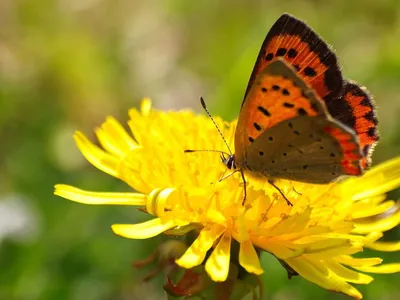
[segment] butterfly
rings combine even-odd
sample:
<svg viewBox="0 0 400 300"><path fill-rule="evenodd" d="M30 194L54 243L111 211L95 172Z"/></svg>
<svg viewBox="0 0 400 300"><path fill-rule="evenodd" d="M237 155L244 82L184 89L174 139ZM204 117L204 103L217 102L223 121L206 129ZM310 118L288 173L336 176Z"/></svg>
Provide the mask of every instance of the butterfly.
<svg viewBox="0 0 400 300"><path fill-rule="evenodd" d="M245 184L244 171L268 180L273 185L276 178L318 184L329 183L345 175L361 175L370 165L372 152L379 138L374 102L366 89L353 82L343 79L335 55L330 47L305 23L288 14L283 14L270 29L262 45L247 87L239 116L235 134L235 153L221 158L229 169L240 171Z"/></svg>

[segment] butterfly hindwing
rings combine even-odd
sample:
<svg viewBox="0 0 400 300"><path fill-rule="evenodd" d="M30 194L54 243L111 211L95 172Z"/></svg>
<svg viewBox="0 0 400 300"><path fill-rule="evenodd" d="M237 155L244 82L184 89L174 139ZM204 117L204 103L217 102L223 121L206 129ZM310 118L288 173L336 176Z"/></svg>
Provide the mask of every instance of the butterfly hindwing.
<svg viewBox="0 0 400 300"><path fill-rule="evenodd" d="M274 24L267 35L263 43L257 59L245 94L245 99L258 74L268 66L272 62L279 58L283 58L294 67L301 78L314 89L317 95L323 100L328 101L336 97L340 94L343 83L341 72L338 66L336 56L326 43L308 26L303 22L287 14L283 14Z"/></svg>
<svg viewBox="0 0 400 300"><path fill-rule="evenodd" d="M240 167L269 176L319 183L329 182L340 175L349 174L357 175L361 173L359 165L360 153L358 142L353 130L335 121L330 116L324 104L307 84L297 75L295 70L283 60L278 59L267 66L256 78L244 101L238 122L235 137L236 159ZM303 169L304 165L310 166L308 170ZM292 164L294 158L299 164ZM325 172L325 177L320 175Z"/></svg>
<svg viewBox="0 0 400 300"><path fill-rule="evenodd" d="M368 168L371 162L371 155L375 146L379 139L379 133L377 128L378 122L375 111L375 104L372 98L366 89L359 86L358 84L346 81L344 85L343 92L341 96L326 102L326 106L332 117L351 128L353 128L359 138L360 147L363 155L364 156L361 162L362 168Z"/></svg>
<svg viewBox="0 0 400 300"><path fill-rule="evenodd" d="M361 157L356 137L344 126L337 122L328 119L322 115L314 117L300 116L286 120L269 129L250 145L247 154L247 168L251 171L271 178L275 177L312 183L328 183L343 175L361 175L360 161Z"/></svg>

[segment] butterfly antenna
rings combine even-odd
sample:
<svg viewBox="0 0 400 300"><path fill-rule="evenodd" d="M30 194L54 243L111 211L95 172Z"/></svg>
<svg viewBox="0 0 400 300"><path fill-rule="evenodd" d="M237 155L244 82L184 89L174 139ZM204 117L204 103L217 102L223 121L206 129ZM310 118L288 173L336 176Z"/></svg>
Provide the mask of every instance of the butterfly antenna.
<svg viewBox="0 0 400 300"><path fill-rule="evenodd" d="M220 129L213 118L211 114L208 110L206 106L206 104L203 98L204 97L200 97L200 101L202 106L204 110L207 114L215 126L217 130L222 138L231 156L232 155L233 155L231 150L227 142Z"/></svg>
<svg viewBox="0 0 400 300"><path fill-rule="evenodd" d="M215 150L211 150L197 149L199 150L195 149L185 149L184 151L185 153L202 152L215 152L227 155L229 156L229 153L225 152L226 151Z"/></svg>

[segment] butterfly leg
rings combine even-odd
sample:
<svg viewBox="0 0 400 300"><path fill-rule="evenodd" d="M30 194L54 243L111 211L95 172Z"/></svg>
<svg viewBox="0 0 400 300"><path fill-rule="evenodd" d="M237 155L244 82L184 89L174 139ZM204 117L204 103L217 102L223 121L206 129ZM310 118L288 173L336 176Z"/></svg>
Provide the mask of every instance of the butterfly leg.
<svg viewBox="0 0 400 300"><path fill-rule="evenodd" d="M226 170L223 174L223 176L216 182L220 182L228 178L240 170L234 170L234 171L225 176L224 175L226 172Z"/></svg>
<svg viewBox="0 0 400 300"><path fill-rule="evenodd" d="M293 205L287 198L283 193L280 188L276 186L274 182L274 180L270 179L268 181L269 185L270 184L277 190L286 201L289 206L293 206Z"/></svg>
<svg viewBox="0 0 400 300"><path fill-rule="evenodd" d="M297 191L293 185L292 187L293 191L297 193L297 194L301 196L302 194L302 193Z"/></svg>
<svg viewBox="0 0 400 300"><path fill-rule="evenodd" d="M247 183L244 174L243 170L239 169L237 169L232 172L225 176L224 176L217 181L220 182L226 179L231 176L237 172L240 172L243 182L243 187L244 195L242 203L243 206L245 202L247 197ZM277 190L286 201L289 206L293 206L293 205L287 198L283 193L280 188L275 185L274 180L270 179L268 181L269 185L270 184Z"/></svg>
<svg viewBox="0 0 400 300"><path fill-rule="evenodd" d="M240 171L243 182L244 193L244 197L242 202L242 206L243 206L246 200L247 196L247 183L245 178L244 173L242 169L239 169L239 171Z"/></svg>
<svg viewBox="0 0 400 300"><path fill-rule="evenodd" d="M237 172L240 172L243 181L244 195L242 203L243 206L247 197L247 183L245 179L244 174L242 169L237 169L232 172L225 176L224 176L217 181L219 182L231 176ZM225 175L225 172L224 173Z"/></svg>

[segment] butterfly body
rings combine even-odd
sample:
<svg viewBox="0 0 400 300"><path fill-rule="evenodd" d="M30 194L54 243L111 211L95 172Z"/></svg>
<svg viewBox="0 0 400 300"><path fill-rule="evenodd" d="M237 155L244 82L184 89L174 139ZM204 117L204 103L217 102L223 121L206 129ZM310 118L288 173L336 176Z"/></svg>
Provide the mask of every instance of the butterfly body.
<svg viewBox="0 0 400 300"><path fill-rule="evenodd" d="M343 79L334 53L311 28L290 15L284 14L273 25L262 46L246 90L235 133L235 154L222 159L229 169L237 169L268 180L279 178L319 184L329 183L345 175L361 175L370 162L370 156L378 139L377 122L373 102L367 91L355 84Z"/></svg>

